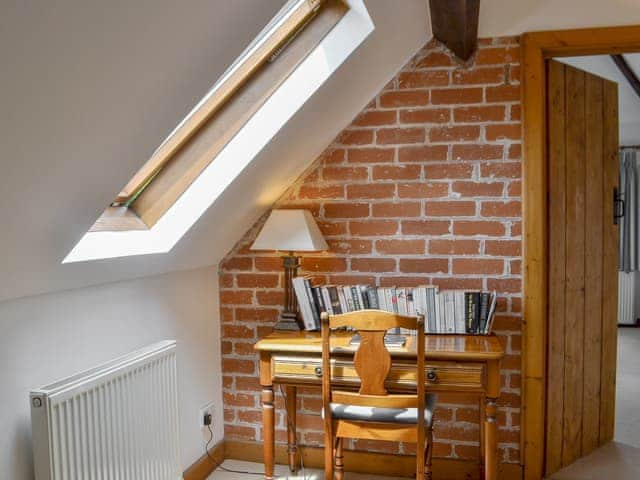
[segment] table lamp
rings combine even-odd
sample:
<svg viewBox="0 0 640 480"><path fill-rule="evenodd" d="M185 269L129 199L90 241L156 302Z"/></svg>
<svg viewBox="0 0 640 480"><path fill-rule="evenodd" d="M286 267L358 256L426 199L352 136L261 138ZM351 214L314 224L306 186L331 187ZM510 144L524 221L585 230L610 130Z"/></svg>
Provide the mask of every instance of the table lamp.
<svg viewBox="0 0 640 480"><path fill-rule="evenodd" d="M284 287L285 291L284 308L279 320L273 328L277 330L300 330L297 318L297 301L293 290L292 279L297 276L297 271L300 265L300 257L295 255L294 252L315 252L329 249L315 220L309 211L296 209L289 210L285 209L273 209L253 244L250 250L264 250L289 252L282 257L284 272Z"/></svg>

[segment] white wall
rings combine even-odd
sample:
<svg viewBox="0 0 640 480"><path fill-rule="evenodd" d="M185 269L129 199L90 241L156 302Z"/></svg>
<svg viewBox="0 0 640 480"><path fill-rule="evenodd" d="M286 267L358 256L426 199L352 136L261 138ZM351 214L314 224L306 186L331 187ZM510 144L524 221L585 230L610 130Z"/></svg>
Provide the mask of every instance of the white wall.
<svg viewBox="0 0 640 480"><path fill-rule="evenodd" d="M15 300L0 304L0 480L33 480L28 394L30 390L162 339L176 339L178 343L178 364L182 465L185 469L202 455L202 433L198 427L198 408L205 403L213 400L217 406L214 418L215 442L223 438L218 308L217 268L206 268L87 288Z"/></svg>

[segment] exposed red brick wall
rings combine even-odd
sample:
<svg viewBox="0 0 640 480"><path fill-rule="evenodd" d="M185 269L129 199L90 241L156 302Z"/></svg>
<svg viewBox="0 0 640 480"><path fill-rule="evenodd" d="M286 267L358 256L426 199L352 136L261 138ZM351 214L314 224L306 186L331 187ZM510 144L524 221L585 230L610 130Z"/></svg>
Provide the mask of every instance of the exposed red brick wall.
<svg viewBox="0 0 640 480"><path fill-rule="evenodd" d="M297 183L277 202L276 207L303 207L313 211L332 250L329 254L303 257L303 273L313 274L315 282L413 286L430 282L443 288L480 288L499 291L498 315L494 327L507 351L502 370L502 390L498 420L500 457L503 462L519 462L521 313L521 145L519 63L519 46L516 38L484 39L472 64L460 66L443 47L431 42L418 53L340 135ZM283 300L280 258L251 252L248 248L262 222L258 222L221 264L220 285L225 414L225 434L228 439L255 440L262 439L257 358L252 349L253 342L270 332ZM475 459L478 454L478 401L464 396L440 395L435 423L436 456ZM301 443L315 445L323 444L318 390L304 390L299 398ZM411 453L412 446L357 441L352 448ZM278 395L277 440L285 441L285 420L282 414L282 400Z"/></svg>

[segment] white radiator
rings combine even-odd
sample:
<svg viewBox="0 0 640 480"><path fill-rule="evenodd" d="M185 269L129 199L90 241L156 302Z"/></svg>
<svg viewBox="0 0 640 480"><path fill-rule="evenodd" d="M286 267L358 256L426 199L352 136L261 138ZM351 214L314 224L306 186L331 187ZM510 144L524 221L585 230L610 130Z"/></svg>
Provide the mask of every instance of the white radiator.
<svg viewBox="0 0 640 480"><path fill-rule="evenodd" d="M31 392L30 397L36 480L182 480L179 458L176 341L164 341L95 368Z"/></svg>
<svg viewBox="0 0 640 480"><path fill-rule="evenodd" d="M637 319L636 302L637 302L636 295L636 272L627 273L620 271L619 274L618 301L618 324L635 324Z"/></svg>

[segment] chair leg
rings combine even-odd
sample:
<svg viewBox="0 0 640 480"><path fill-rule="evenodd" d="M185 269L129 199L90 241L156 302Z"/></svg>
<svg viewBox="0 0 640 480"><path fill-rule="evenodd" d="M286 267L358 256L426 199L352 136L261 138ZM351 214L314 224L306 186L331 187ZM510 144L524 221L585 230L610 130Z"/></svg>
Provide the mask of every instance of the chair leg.
<svg viewBox="0 0 640 480"><path fill-rule="evenodd" d="M339 436L336 440L335 461L335 480L343 480L344 476L343 450L343 438Z"/></svg>
<svg viewBox="0 0 640 480"><path fill-rule="evenodd" d="M432 480L432 463L433 441L433 437L432 428L430 425L426 433L425 458L425 469L424 480Z"/></svg>
<svg viewBox="0 0 640 480"><path fill-rule="evenodd" d="M333 480L333 465L334 459L333 436L331 432L325 432L324 453L324 468L325 474L324 476L325 480Z"/></svg>

